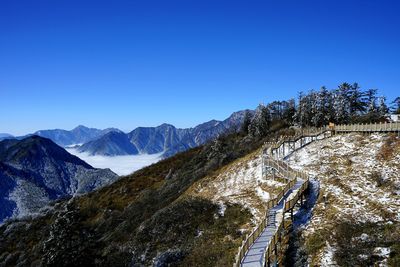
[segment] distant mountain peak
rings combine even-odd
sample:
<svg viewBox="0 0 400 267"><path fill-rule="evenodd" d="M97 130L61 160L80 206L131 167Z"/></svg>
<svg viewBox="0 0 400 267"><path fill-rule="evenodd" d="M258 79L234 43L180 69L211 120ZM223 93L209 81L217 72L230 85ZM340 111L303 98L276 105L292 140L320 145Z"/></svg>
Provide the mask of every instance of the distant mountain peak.
<svg viewBox="0 0 400 267"><path fill-rule="evenodd" d="M120 131L112 131L105 134L99 138L95 140L89 142L85 144L78 148L78 151L82 152L86 152L92 155L104 155L108 156L123 155L134 155L139 153L138 149L129 141L128 135Z"/></svg>
<svg viewBox="0 0 400 267"><path fill-rule="evenodd" d="M121 131L115 128L110 128L102 130L94 128L90 128L83 125L79 125L73 129L69 131L60 129L46 130L39 130L33 134L48 138L52 140L59 145L65 147L73 145L86 143L90 141L94 140L111 131ZM17 139L22 139L28 136L17 137Z"/></svg>
<svg viewBox="0 0 400 267"><path fill-rule="evenodd" d="M86 126L82 125L79 125L77 126L71 130L76 130L85 129L85 130L89 129L93 129L94 128L90 128Z"/></svg>
<svg viewBox="0 0 400 267"><path fill-rule="evenodd" d="M174 125L166 123L164 123L160 125L155 128L176 128Z"/></svg>

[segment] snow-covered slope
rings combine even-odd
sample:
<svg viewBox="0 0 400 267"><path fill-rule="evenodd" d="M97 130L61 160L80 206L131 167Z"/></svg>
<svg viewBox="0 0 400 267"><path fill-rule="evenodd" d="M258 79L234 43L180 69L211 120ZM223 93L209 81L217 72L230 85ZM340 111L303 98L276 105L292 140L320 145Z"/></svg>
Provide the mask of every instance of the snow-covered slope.
<svg viewBox="0 0 400 267"><path fill-rule="evenodd" d="M310 255L308 263L324 266L335 266L341 259L344 245L341 238L344 236L349 239L348 243L354 247L354 251L348 248L346 253L350 255L348 261L357 264L378 263L385 266L389 254L382 256L376 255L375 251L379 245L390 246L391 242L370 241L368 245L364 242L351 242L353 233L366 233L371 225L376 229L380 227L399 226L400 218L400 139L384 135L378 135L364 136L356 134L338 135L322 141L315 142L293 154L289 159L290 166L303 170L315 176L320 182L321 191L319 199L314 209L311 220L303 232L303 236ZM378 232L377 236L385 236L385 233ZM400 238L399 234L394 233L393 237ZM350 258L353 252L355 253L354 259ZM352 229L352 232L347 234L348 229ZM349 225L347 230L343 225ZM383 249L391 249L387 247Z"/></svg>
<svg viewBox="0 0 400 267"><path fill-rule="evenodd" d="M234 203L239 204L250 210L254 217L254 222L260 221L265 211L265 203L271 198L278 194L278 189L282 189L285 184L272 180L271 177L262 177L261 158L261 149L252 153L231 163L212 175L205 178L196 183L189 189L188 193L192 195L210 199L221 206L222 211L225 203Z"/></svg>

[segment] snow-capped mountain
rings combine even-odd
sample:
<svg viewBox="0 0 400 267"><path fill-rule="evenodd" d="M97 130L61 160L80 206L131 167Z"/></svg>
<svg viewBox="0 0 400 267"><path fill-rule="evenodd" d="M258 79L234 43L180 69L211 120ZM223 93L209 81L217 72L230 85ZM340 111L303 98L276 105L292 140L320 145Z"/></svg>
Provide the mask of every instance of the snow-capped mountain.
<svg viewBox="0 0 400 267"><path fill-rule="evenodd" d="M49 139L36 136L32 136L22 140L12 139L0 141L0 222L9 217L18 217L37 212L50 201L60 198L89 192L104 185L108 184L116 180L119 177L109 169L96 169L91 166L77 157L70 154Z"/></svg>

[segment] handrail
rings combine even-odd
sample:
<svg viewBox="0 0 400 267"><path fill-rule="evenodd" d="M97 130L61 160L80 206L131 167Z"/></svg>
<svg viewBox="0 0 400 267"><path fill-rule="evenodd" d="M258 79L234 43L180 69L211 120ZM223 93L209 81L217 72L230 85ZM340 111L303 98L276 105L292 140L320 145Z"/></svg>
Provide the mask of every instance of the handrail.
<svg viewBox="0 0 400 267"><path fill-rule="evenodd" d="M268 201L267 200L266 207L267 207L264 218L258 226L248 235L246 237L239 248L239 251L236 257L236 260L233 266L235 267L239 267L241 261L246 254L249 248L260 235L263 231L268 223L268 213L271 208L277 205L291 188L295 184L296 180L290 180L286 185L284 189L280 191L280 193L274 198Z"/></svg>
<svg viewBox="0 0 400 267"><path fill-rule="evenodd" d="M283 211L286 212L288 207L293 208L301 194L307 189L309 182L308 176L305 172L293 170L287 163L273 158L269 156L264 157L265 148L263 151L262 159L265 165L274 168L283 175L284 179L288 181L283 190L282 189L276 197L267 201L265 216L261 222L243 241L235 258L234 267L240 267L241 262L251 246L261 234L268 224L268 218L269 210L278 204L297 182L297 178L304 180L301 186L293 197L288 201L284 200ZM266 248L264 260L269 259L269 255L273 252L273 248L278 241L278 237L280 230L283 226L284 215L281 220L283 221L279 222L277 230ZM280 143L282 144L286 140L281 140L276 143L271 145L276 147ZM317 136L326 131L326 129L323 129L313 135ZM297 136L291 139L297 141L304 136ZM268 150L271 154L271 149Z"/></svg>
<svg viewBox="0 0 400 267"><path fill-rule="evenodd" d="M371 123L365 124L367 123L355 124L345 124L337 125L334 127L334 131L339 132L400 132L400 122L381 122L377 123Z"/></svg>

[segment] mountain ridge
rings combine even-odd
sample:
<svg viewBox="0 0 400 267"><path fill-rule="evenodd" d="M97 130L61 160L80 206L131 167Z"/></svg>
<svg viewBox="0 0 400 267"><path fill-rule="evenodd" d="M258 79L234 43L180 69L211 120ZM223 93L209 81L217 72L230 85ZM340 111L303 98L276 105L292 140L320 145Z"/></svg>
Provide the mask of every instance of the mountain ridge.
<svg viewBox="0 0 400 267"><path fill-rule="evenodd" d="M254 112L250 110L244 110L235 112L229 117L223 121L213 120L209 121L190 128L177 128L173 125L165 123L155 127L137 127L126 135L133 147L122 141L122 134L120 135L121 139L120 146L114 142L109 143L108 146L104 142L104 138L101 137L95 140L90 142L90 145L84 144L78 149L82 153L87 153L91 155L109 155L108 151L120 152L111 155L134 155L140 153L150 154L163 153L163 157L169 157L183 151L203 144L210 140L215 138L230 131L238 131L246 113L253 114ZM127 153L127 148L131 149L131 153ZM104 150L99 148L104 146Z"/></svg>
<svg viewBox="0 0 400 267"><path fill-rule="evenodd" d="M15 217L19 217L32 214L38 211L52 201L64 197L78 195L86 193L117 180L118 176L109 169L96 169L79 158L72 155L56 144L52 140L38 136L31 136L21 140L11 139L0 141L0 206L2 206L0 217L0 224L5 218Z"/></svg>
<svg viewBox="0 0 400 267"><path fill-rule="evenodd" d="M178 128L171 124L166 123L153 127L138 127L127 133L115 128L107 128L102 130L79 125L71 130L56 129L42 130L36 131L35 133L17 137L5 137L8 139L16 139L20 140L35 135L50 139L60 146L67 147L75 145L80 145L77 148L80 153L86 153L90 155L115 156L122 155L150 154L163 153L163 157L169 157L178 153L205 143L221 135L230 131L237 131L242 123L246 112L252 116L255 111L247 109L232 113L229 117L221 121L214 119L189 128ZM0 140L5 139L0 137Z"/></svg>

